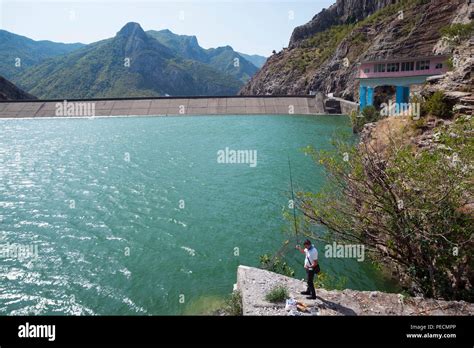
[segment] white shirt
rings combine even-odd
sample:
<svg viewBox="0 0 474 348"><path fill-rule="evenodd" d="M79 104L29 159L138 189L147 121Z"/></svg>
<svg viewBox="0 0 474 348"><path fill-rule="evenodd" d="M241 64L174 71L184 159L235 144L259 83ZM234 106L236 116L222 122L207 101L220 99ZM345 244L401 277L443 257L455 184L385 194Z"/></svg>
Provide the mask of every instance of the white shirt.
<svg viewBox="0 0 474 348"><path fill-rule="evenodd" d="M309 249L305 248L304 250L305 254L305 260L304 265L305 267L310 267L310 269L312 269L310 266L315 262L313 261L318 260L318 252L316 248L316 247L313 246Z"/></svg>

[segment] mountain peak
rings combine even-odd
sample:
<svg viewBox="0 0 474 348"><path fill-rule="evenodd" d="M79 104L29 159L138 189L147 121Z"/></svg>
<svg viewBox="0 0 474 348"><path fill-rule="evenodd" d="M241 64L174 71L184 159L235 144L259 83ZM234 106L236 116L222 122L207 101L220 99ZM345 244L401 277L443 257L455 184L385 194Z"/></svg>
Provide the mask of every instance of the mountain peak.
<svg viewBox="0 0 474 348"><path fill-rule="evenodd" d="M188 36L188 40L189 44L190 44L195 47L198 46L199 46L199 44L196 36L192 35L194 36Z"/></svg>
<svg viewBox="0 0 474 348"><path fill-rule="evenodd" d="M132 37L146 38L146 34L140 25L140 24L133 22L128 22L117 34L117 36L128 37Z"/></svg>

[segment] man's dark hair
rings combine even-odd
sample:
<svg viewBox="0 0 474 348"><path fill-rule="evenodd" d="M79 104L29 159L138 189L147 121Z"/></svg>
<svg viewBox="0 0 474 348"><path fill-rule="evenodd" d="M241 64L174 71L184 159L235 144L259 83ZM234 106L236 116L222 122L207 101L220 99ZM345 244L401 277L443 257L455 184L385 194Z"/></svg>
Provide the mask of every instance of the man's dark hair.
<svg viewBox="0 0 474 348"><path fill-rule="evenodd" d="M306 245L311 245L312 244L310 240L308 239L306 239L303 244Z"/></svg>

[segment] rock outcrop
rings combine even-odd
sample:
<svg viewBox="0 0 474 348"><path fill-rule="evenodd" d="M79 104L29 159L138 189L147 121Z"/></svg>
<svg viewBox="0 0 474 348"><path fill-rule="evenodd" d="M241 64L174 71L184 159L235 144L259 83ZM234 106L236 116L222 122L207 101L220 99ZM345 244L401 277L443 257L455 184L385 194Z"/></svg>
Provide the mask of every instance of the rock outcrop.
<svg viewBox="0 0 474 348"><path fill-rule="evenodd" d="M27 93L22 90L14 85L14 84L4 78L0 76L0 100L27 100L36 99L34 96Z"/></svg>
<svg viewBox="0 0 474 348"><path fill-rule="evenodd" d="M394 2L391 6L389 1L362 1L363 6L357 7L354 1L339 1L329 9L322 12L306 25L295 29L288 48L271 56L261 70L241 89L240 94L246 95L259 94L267 95L276 94L307 94L312 92L333 93L335 96L354 101L358 98L357 78L358 66L362 61L392 57L411 57L430 56L441 52L437 51L437 45L441 38L441 29L449 25L459 16L467 2L466 0L436 0L429 1L414 0Z"/></svg>
<svg viewBox="0 0 474 348"><path fill-rule="evenodd" d="M325 30L334 25L339 25L357 22L363 19L377 11L400 0L336 0L338 1L327 9L323 9L320 13L314 16L311 21L301 26L295 28L292 34L290 41L289 46L293 47L303 40L308 38L317 33Z"/></svg>
<svg viewBox="0 0 474 348"><path fill-rule="evenodd" d="M348 289L341 291L320 289L316 290L317 300L308 300L299 292L305 290L305 285L303 281L253 267L239 266L237 273L237 279L236 290L241 291L243 315L270 315L277 316L290 314L285 309L285 304L274 304L265 300L265 296L269 291L277 286L284 286L289 290L290 296L307 305L310 312L305 313L297 312L301 315L316 315L329 316L354 315L474 315L474 304L461 301L446 301L416 297L406 297L400 294L394 294L375 291L357 291Z"/></svg>
<svg viewBox="0 0 474 348"><path fill-rule="evenodd" d="M421 92L424 96L428 96L437 91L443 91L449 104L453 105L453 110L460 113L474 115L474 77L473 73L474 67L474 38L471 37L464 40L458 40L461 42L452 42L450 43L443 39L438 41L434 49L436 54L452 54L452 59L453 69L443 76L433 77L428 79L426 84ZM457 15L453 21L455 23L467 24L471 21L474 14L474 3L466 3L460 7Z"/></svg>

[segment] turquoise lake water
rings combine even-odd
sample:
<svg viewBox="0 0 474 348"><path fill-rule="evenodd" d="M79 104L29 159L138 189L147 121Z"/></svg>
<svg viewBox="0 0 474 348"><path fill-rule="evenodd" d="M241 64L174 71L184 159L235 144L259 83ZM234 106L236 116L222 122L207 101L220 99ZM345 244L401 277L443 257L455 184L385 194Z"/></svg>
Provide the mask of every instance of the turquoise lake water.
<svg viewBox="0 0 474 348"><path fill-rule="evenodd" d="M236 269L239 264L258 266L260 254L275 252L287 237L282 231L290 226L281 213L288 203L290 189L287 156L291 157L295 188L316 191L324 182L324 174L301 149L309 144L318 149L329 148L329 139L339 130L350 131L349 119L341 116L198 116L194 117L145 117L78 119L40 119L0 120L0 242L37 247L38 258L0 257L0 314L25 315L75 314L80 315L140 315L201 313L231 292L236 279ZM362 290L391 290L390 285L379 276L368 263L321 257L322 268L333 276L347 276L347 287ZM222 164L217 162L217 152L227 147L232 150L257 150L257 166L253 168L246 164ZM293 250L288 254L289 263L296 268L298 278L304 277L301 255Z"/></svg>

